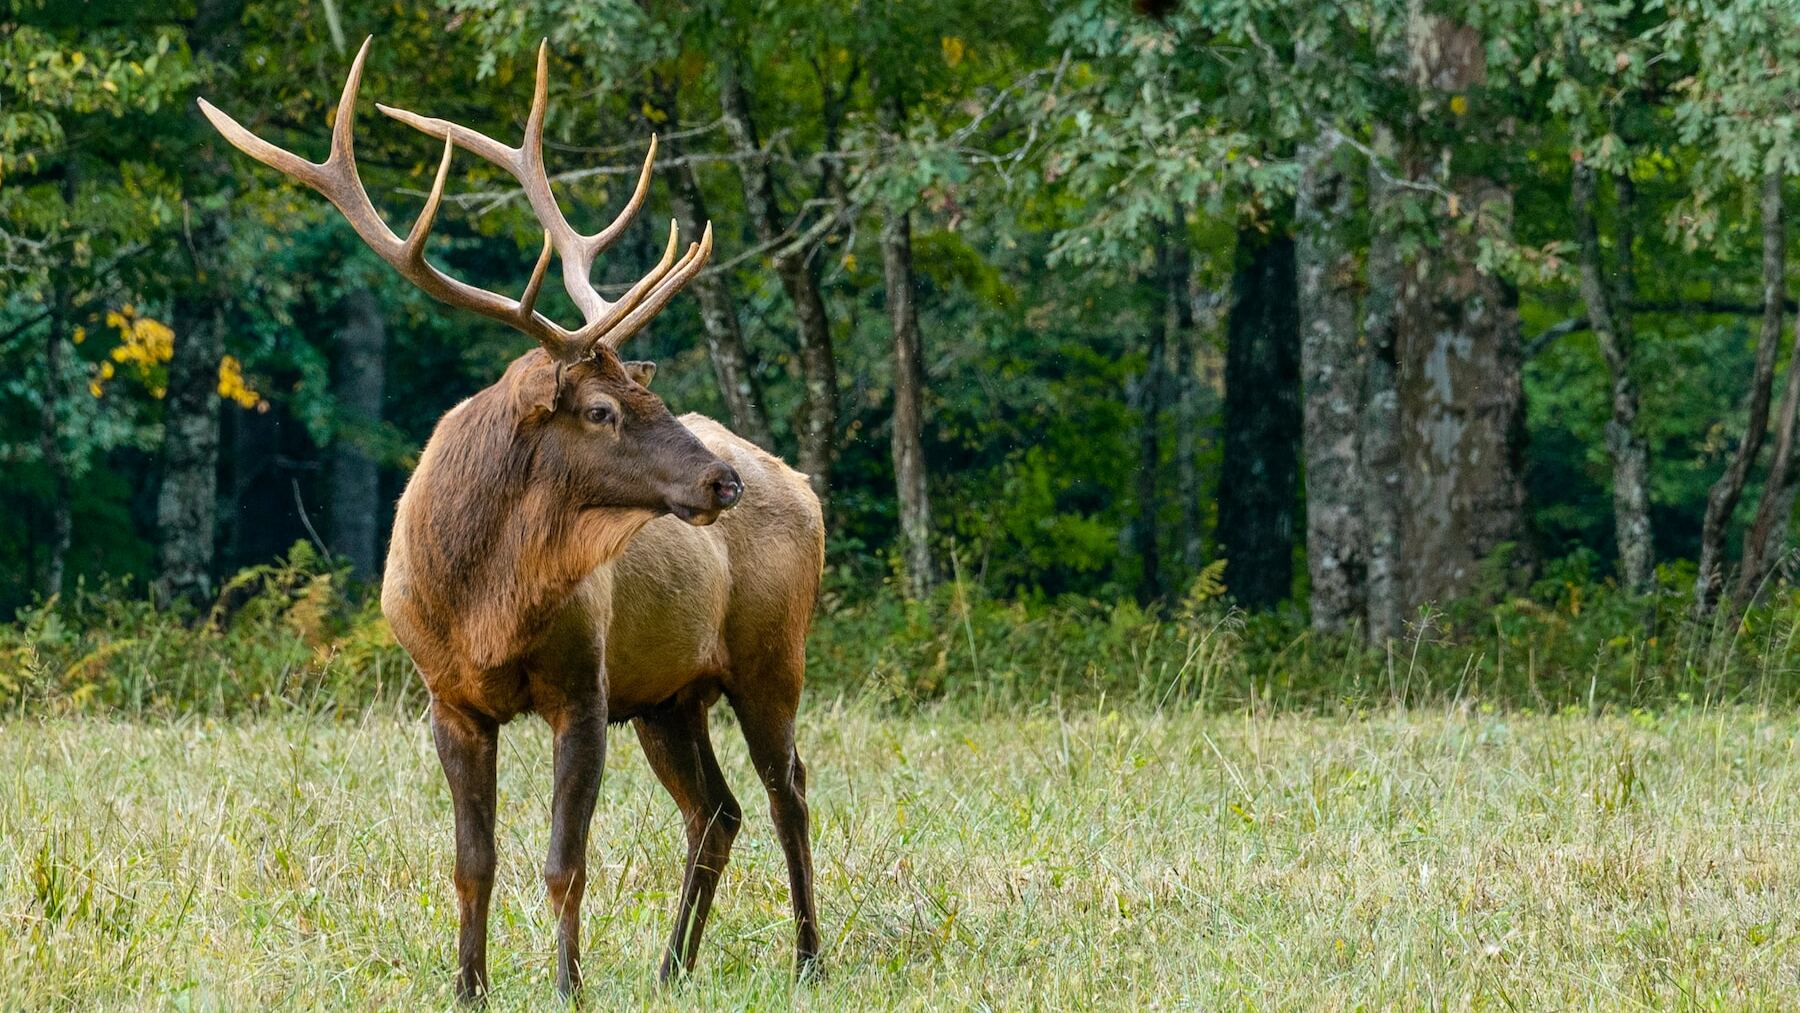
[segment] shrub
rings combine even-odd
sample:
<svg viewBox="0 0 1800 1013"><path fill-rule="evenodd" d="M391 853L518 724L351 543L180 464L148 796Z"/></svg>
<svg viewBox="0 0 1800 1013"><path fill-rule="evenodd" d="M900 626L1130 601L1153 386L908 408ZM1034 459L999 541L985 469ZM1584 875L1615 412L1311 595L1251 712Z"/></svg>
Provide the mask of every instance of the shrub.
<svg viewBox="0 0 1800 1013"><path fill-rule="evenodd" d="M1780 586L1738 620L1696 629L1685 616L1692 567L1664 567L1651 594L1630 596L1577 564L1552 566L1533 587L1494 606L1462 601L1414 616L1403 638L1383 650L1368 650L1358 638L1314 636L1297 610L1245 615L1223 600L1216 571L1203 572L1183 602L1161 614L1132 604L1073 597L1038 603L995 600L962 583L947 584L926 601L908 602L886 591L854 598L834 589L824 596L809 647L810 693L866 698L896 709L932 704L980 711L1058 705L1075 700L1336 712L1394 705L1477 704L1538 709L1633 708L1743 700L1768 704L1800 701L1796 661L1800 590ZM153 606L125 584L78 588L72 596L28 607L0 631L0 705L15 713L113 711L129 714L228 713L282 708L355 713L376 702L417 706L424 698L409 659L394 643L373 597L352 595L347 577L302 543L283 560L239 573L208 612Z"/></svg>

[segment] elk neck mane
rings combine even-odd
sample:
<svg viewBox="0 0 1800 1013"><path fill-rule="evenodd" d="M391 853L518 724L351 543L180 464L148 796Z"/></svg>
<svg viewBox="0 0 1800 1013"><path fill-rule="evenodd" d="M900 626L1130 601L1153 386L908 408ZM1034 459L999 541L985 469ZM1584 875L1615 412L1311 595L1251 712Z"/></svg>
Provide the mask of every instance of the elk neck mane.
<svg viewBox="0 0 1800 1013"><path fill-rule="evenodd" d="M415 622L442 637L439 644L479 667L496 667L517 658L594 570L618 556L635 533L655 515L652 511L592 508L577 501L555 463L540 460L541 426L521 422L520 411L504 380L480 392L446 414L426 448L403 502L399 521L405 525L407 584Z"/></svg>

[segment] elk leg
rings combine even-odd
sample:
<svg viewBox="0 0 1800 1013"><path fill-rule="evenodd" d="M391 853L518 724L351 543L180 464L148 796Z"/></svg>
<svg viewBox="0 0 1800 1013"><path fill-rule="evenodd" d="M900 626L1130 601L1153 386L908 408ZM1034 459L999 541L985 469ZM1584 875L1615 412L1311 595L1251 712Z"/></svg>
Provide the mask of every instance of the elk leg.
<svg viewBox="0 0 1800 1013"><path fill-rule="evenodd" d="M667 982L680 972L692 971L716 887L742 820L742 812L719 767L710 741L704 705L690 701L662 708L638 718L634 725L649 763L682 812L689 847L673 928L659 971L659 980Z"/></svg>
<svg viewBox="0 0 1800 1013"><path fill-rule="evenodd" d="M457 996L464 1001L476 1001L489 989L486 956L488 911L495 870L494 828L496 800L497 725L490 719L433 701L432 724L437 751L452 794L456 840L454 875L459 914Z"/></svg>
<svg viewBox="0 0 1800 1013"><path fill-rule="evenodd" d="M787 861L796 929L796 973L805 978L815 971L819 948L818 925L814 893L805 768L795 749L794 718L797 700L774 699L754 694L730 697L747 741L750 757L769 797L772 820Z"/></svg>
<svg viewBox="0 0 1800 1013"><path fill-rule="evenodd" d="M556 987L563 996L571 995L580 985L580 908L585 890L587 839L597 798L605 758L606 726L603 705L597 701L560 710L551 719L554 736L554 782L552 808L551 841L543 874L550 904L557 919Z"/></svg>

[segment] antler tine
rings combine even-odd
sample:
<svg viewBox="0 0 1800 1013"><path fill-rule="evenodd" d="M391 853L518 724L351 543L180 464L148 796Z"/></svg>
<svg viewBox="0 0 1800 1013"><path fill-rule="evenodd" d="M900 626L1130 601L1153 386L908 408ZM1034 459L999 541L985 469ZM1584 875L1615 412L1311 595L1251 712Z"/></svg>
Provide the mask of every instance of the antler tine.
<svg viewBox="0 0 1800 1013"><path fill-rule="evenodd" d="M548 41L540 45L533 99L522 144L515 149L461 125L378 104L383 113L445 142L426 205L404 239L390 228L373 205L358 175L354 150L355 105L372 39L365 39L352 64L339 99L329 155L324 162L314 163L261 139L204 99L198 102L204 114L229 142L255 159L325 195L364 242L400 274L438 300L508 324L537 339L553 357L568 362L588 353L599 340L613 347L642 328L704 264L712 249L711 225L677 262L678 230L673 221L663 259L614 303L601 297L589 276L594 259L621 236L646 201L657 145L653 135L634 192L611 224L592 236L576 232L563 215L554 197L542 157L543 130L548 97ZM521 297L517 301L448 277L426 261L425 248L442 200L455 150L459 146L508 171L519 181L544 231L544 245ZM579 330L568 330L534 310L554 252L562 258L565 288L585 317Z"/></svg>
<svg viewBox="0 0 1800 1013"><path fill-rule="evenodd" d="M204 99L198 101L203 113L229 142L251 157L319 192L332 203L362 240L401 275L438 300L511 325L539 341L552 354L563 358L573 354L572 333L532 310L548 257L543 255L525 299L518 302L447 276L425 261L425 244L442 199L455 146L449 137L426 206L405 239L394 233L375 209L358 175L354 151L355 106L365 64L373 39L365 39L352 64L338 103L330 153L324 162L313 163L262 139Z"/></svg>
<svg viewBox="0 0 1800 1013"><path fill-rule="evenodd" d="M530 316L541 289L554 248L550 234L546 230L542 251L534 267L526 288L519 301L520 305L519 312L522 319Z"/></svg>
<svg viewBox="0 0 1800 1013"><path fill-rule="evenodd" d="M607 226L594 234L579 233L567 220L555 198L543 157L543 138L548 99L549 56L547 39L538 49L532 101L519 147L511 147L462 125L377 103L379 111L428 135L449 140L508 172L519 182L527 200L561 258L564 287L584 318L583 326L572 333L572 343L578 346L610 331L668 271L668 263L661 264L616 303L603 299L592 282L592 267L596 257L617 242L646 202L658 147L656 135L652 135L633 192L623 208Z"/></svg>
<svg viewBox="0 0 1800 1013"><path fill-rule="evenodd" d="M453 142L446 139L439 167L425 205L404 242L405 251L410 261L416 264L424 264L424 247L440 205L455 148Z"/></svg>
<svg viewBox="0 0 1800 1013"><path fill-rule="evenodd" d="M598 340L615 349L639 331L672 299L674 295L698 274L709 258L713 247L713 231L709 221L699 243L692 245L675 268L650 294L643 303Z"/></svg>
<svg viewBox="0 0 1800 1013"><path fill-rule="evenodd" d="M617 302L611 303L599 317L585 324L575 332L575 340L592 342L607 332L639 304L645 294L667 275L676 262L675 253L679 244L678 223L672 219L670 223L670 231L664 254L658 264L628 290Z"/></svg>

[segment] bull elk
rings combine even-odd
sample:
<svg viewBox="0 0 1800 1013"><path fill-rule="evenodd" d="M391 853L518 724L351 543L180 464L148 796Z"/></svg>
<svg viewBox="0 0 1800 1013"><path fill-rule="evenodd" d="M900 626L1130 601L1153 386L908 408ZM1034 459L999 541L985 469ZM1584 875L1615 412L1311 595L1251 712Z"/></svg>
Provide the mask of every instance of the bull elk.
<svg viewBox="0 0 1800 1013"><path fill-rule="evenodd" d="M819 951L804 768L795 748L795 718L804 676L804 644L824 560L821 508L803 476L710 419L690 414L677 419L647 386L653 364L621 361L618 351L704 266L712 247L711 227L678 258L674 222L662 260L614 302L602 297L589 277L595 258L619 238L645 201L657 145L653 136L634 192L614 222L595 234L577 233L559 209L542 160L548 53L539 48L534 96L518 148L459 125L380 105L381 112L445 142L436 177L419 218L404 239L384 224L359 179L353 148L355 107L368 41L351 66L337 109L328 159L314 164L263 140L202 99L203 114L240 151L322 193L380 257L432 297L518 328L541 345L514 360L499 381L452 408L438 423L397 506L382 593L382 610L430 690L432 731L453 800L459 916L457 994L471 999L487 991L486 924L495 868L496 753L499 726L528 711L544 717L554 734L554 786L545 885L557 923L556 984L566 994L580 985L579 912L586 882L586 843L602 772L608 723L633 721L650 766L682 811L689 848L673 928L660 966L662 979L691 969L718 880L742 816L720 769L708 735L708 710L722 695L736 712L766 793L789 872L799 972L809 971ZM518 300L453 280L426 261L426 243L458 146L515 176L545 233L543 250ZM568 330L533 309L553 253L561 259L563 283L585 322Z"/></svg>

